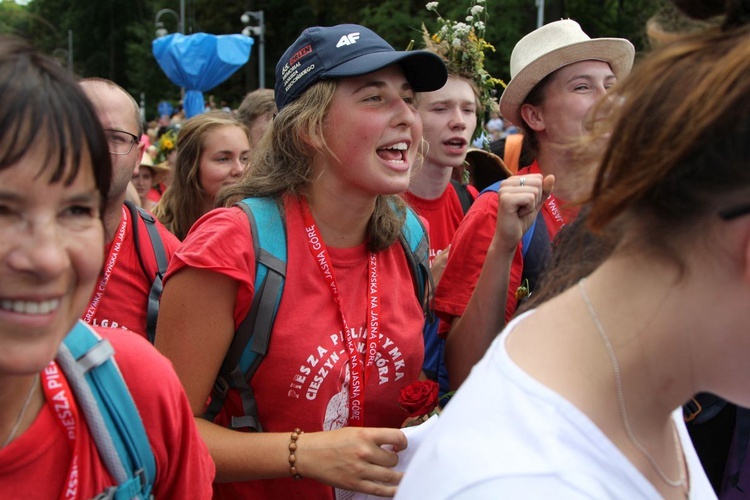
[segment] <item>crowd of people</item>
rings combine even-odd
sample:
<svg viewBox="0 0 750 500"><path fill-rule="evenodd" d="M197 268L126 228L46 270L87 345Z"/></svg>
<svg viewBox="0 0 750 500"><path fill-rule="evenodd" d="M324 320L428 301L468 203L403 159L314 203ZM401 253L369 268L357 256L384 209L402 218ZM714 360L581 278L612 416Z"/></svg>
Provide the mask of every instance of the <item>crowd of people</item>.
<svg viewBox="0 0 750 500"><path fill-rule="evenodd" d="M750 286L750 1L673 0L687 17L708 21L689 33L664 35L657 21L648 23L655 45L636 63L633 44L622 38L590 38L573 19L550 22L520 39L511 53L510 81L497 99L497 80L484 69L486 12L480 0L471 7L466 32L438 14L441 29L423 32L423 48L399 52L367 27L354 24L306 28L276 64L275 88L251 91L235 113L214 103L196 117L143 124L137 102L119 84L102 78L76 78L20 38L0 37L0 289L0 491L6 498L353 498L365 495L404 498L742 498L750 480L750 393L745 382ZM439 395L444 410L417 441L407 427L430 415ZM428 387L424 405L413 415L403 401L416 388Z"/></svg>

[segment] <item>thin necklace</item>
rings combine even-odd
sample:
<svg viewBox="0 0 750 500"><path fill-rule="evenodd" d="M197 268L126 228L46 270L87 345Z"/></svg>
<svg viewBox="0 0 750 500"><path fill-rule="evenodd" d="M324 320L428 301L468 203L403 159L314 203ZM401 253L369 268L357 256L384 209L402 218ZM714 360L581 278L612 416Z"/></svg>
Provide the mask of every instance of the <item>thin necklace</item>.
<svg viewBox="0 0 750 500"><path fill-rule="evenodd" d="M35 390L38 385L39 378L39 374L36 373L33 380L30 388L22 407L14 425L11 430L10 434L0 448L0 449L4 448L11 442L17 431L19 427L28 408Z"/></svg>
<svg viewBox="0 0 750 500"><path fill-rule="evenodd" d="M610 359L614 374L618 404L627 437L631 442L646 459L662 480L671 487L680 487L686 484L686 474L679 439L674 421L671 419L676 458L680 468L679 476L677 480L670 479L659 466L654 458L638 440L633 433L625 404L619 363L610 340L592 305L584 286L585 277L578 282L580 292L589 314L598 332L602 339Z"/></svg>

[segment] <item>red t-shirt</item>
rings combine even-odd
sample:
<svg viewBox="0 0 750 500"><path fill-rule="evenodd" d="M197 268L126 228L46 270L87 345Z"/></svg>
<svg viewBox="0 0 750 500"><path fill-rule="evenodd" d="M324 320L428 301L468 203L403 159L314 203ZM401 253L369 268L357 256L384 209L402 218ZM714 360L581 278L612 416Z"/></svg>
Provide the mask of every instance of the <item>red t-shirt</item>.
<svg viewBox="0 0 750 500"><path fill-rule="evenodd" d="M284 201L288 246L287 272L282 299L276 317L267 354L252 380L260 421L268 432L289 432L297 427L307 432L337 429L346 426L349 412L348 387L349 379L348 356L343 337L341 316L318 264L311 254L298 200L287 196ZM381 336L375 362L365 383L364 422L367 427L400 427L406 415L397 404L400 390L418 378L423 358L423 313L416 297L408 264L401 243L395 242L391 247L377 254L378 287L381 292L380 320ZM170 263L167 279L185 266L213 270L240 282L234 313L235 329L248 313L254 290L255 258L247 216L240 208L219 208L210 212L197 221ZM367 319L368 253L364 244L353 248L328 248L344 311L360 352L364 350ZM216 498L333 498L333 488L309 479L281 478L215 485ZM225 424L230 415L242 415L238 394L232 390L217 421Z"/></svg>
<svg viewBox="0 0 750 500"><path fill-rule="evenodd" d="M148 199L154 202L158 202L161 198L166 189L166 185L163 183L161 183L152 187L151 187L147 193L147 199Z"/></svg>
<svg viewBox="0 0 750 500"><path fill-rule="evenodd" d="M115 350L115 358L132 395L142 419L155 457L157 472L153 492L156 498L211 498L211 483L215 474L214 464L197 430L192 413L182 387L170 363L149 344L138 336L98 327L97 332L103 337L108 338ZM49 403L45 403L30 428L0 452L0 488L3 498L29 498L52 499L61 498L72 458L70 445ZM79 416L81 451L78 462L79 498L89 500L114 483L101 460L79 407Z"/></svg>
<svg viewBox="0 0 750 500"><path fill-rule="evenodd" d="M427 221L429 226L430 256L430 262L451 243L453 236L463 219L464 215L460 200L453 184L449 184L442 195L436 199L428 200L417 196L409 192L404 193L405 200L417 213ZM478 193L473 186L466 186L473 199L477 199Z"/></svg>
<svg viewBox="0 0 750 500"><path fill-rule="evenodd" d="M128 221L121 227L123 230L121 243L119 232L115 236L114 240L104 247L105 258L104 266L88 307L82 316L83 320L91 325L130 330L146 337L146 328L148 297L154 279L147 277L139 261L138 252L140 250L147 272L155 274L158 268L145 223L140 217L136 217L140 249L136 249L133 233L133 218L127 208L123 207L123 217ZM157 221L156 226L161 237L168 261L180 243L178 239ZM111 268L111 275L106 278Z"/></svg>
<svg viewBox="0 0 750 500"><path fill-rule="evenodd" d="M433 306L439 318L443 321L440 333L446 334L453 319L463 315L480 275L496 226L499 199L498 192L487 192L478 197L472 205L465 218L454 235L446 267L436 291ZM521 284L523 268L522 243L519 242L512 264L507 294L505 320L509 321L517 309L516 291ZM554 216L545 204L542 209L550 240L553 241L558 231ZM567 222L574 220L577 210L563 210L563 216ZM539 170L535 162L530 166L518 171L518 175L528 174L532 169ZM557 204L564 204L559 199Z"/></svg>

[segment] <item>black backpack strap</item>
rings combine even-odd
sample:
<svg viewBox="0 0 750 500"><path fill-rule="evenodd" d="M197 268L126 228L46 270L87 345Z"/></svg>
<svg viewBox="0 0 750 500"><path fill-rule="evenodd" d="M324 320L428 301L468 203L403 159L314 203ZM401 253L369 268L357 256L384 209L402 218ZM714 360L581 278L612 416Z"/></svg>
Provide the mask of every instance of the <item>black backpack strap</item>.
<svg viewBox="0 0 750 500"><path fill-rule="evenodd" d="M454 188L459 198L462 208L464 214L467 213L474 200L466 187L467 186L452 178L451 177L450 183Z"/></svg>
<svg viewBox="0 0 750 500"><path fill-rule="evenodd" d="M156 324L158 316L160 298L163 290L163 279L168 266L168 260L162 239L156 226L156 220L153 215L129 201L124 201L131 214L134 240L140 265L148 279L153 280L148 297L146 331L148 340L153 344L155 340ZM138 218L143 221L147 230L157 265L156 271L148 271L141 253L138 228Z"/></svg>
<svg viewBox="0 0 750 500"><path fill-rule="evenodd" d="M211 401L203 417L212 422L221 409L229 389L233 387L239 391L242 402L244 416L232 417L230 428L250 428L258 431L262 431L253 390L249 382L256 371L267 352L273 325L283 289L286 269L286 242L285 229L275 200L268 198L254 198L244 200L236 205L242 208L248 218L256 257L255 291L250 310L239 326L223 362L214 385Z"/></svg>

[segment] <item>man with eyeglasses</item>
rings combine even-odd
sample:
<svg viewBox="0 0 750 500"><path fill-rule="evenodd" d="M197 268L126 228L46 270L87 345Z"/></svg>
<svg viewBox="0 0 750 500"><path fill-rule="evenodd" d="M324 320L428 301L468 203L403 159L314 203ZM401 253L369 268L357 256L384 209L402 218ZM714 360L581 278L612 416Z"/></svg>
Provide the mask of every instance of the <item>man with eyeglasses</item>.
<svg viewBox="0 0 750 500"><path fill-rule="evenodd" d="M89 324L134 331L147 338L149 296L158 271L155 253L148 229L142 217L125 205L126 193L132 177L137 174L145 146L139 140L143 130L138 104L124 89L109 80L98 78L89 78L81 81L80 85L95 107L108 142L113 172L111 185L104 213L106 261L99 281L83 319ZM157 221L153 227L157 230L163 244L165 258L169 260L180 241Z"/></svg>

